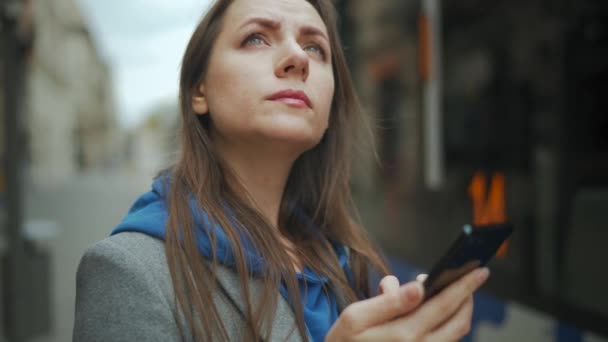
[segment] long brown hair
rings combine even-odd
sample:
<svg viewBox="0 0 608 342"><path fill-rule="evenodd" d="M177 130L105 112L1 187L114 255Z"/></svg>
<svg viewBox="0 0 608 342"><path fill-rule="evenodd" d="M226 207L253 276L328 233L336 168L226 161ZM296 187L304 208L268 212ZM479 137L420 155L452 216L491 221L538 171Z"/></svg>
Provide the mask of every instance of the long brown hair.
<svg viewBox="0 0 608 342"><path fill-rule="evenodd" d="M215 274L218 263L214 256L209 262L202 258L195 241L200 233L194 226L189 199L194 198L213 224L218 224L225 233L234 251L236 270L240 277L242 294L245 301L248 340L256 340L261 335L270 339L281 279L285 282L299 332L308 341L303 315L303 307L295 271L287 250L275 247L281 245L279 233L296 247L293 253L306 265L321 276L325 276L348 302L353 302L370 296L368 273L372 268L381 275L389 274L385 263L357 221L349 183L353 150L364 122L337 32L336 12L331 0L308 0L319 13L327 28L332 51L335 88L328 129L318 145L302 154L294 163L283 193L279 217L279 230L273 229L247 197L245 189L237 180L236 176L214 149L209 133L210 115L198 116L193 110L191 101L204 77L214 43L222 28L224 15L233 0L217 0L196 28L189 42L182 61L180 83L181 128L178 132L181 146L176 164L169 169L171 186L168 201L169 218L166 235L166 252L175 294L177 311L182 314L188 329L196 340L228 340L228 335L213 301L213 294L217 289ZM251 298L248 288L252 277L245 256L241 238L243 229L267 267L260 276L263 290L260 298ZM349 284L329 241L334 241L348 247L350 251L350 266L353 272L354 288ZM317 233L324 237L319 239L301 218L301 212L310 217ZM216 241L212 229L211 242ZM226 213L225 207L230 208L230 214Z"/></svg>

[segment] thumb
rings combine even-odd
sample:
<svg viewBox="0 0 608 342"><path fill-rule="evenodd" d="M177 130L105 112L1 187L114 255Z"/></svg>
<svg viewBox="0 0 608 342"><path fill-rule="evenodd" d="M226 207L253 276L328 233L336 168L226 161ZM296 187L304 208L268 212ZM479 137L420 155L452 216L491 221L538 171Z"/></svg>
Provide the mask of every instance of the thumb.
<svg viewBox="0 0 608 342"><path fill-rule="evenodd" d="M393 275L390 275L383 277L379 285L379 294L384 294L395 291L399 289L399 282L398 278Z"/></svg>

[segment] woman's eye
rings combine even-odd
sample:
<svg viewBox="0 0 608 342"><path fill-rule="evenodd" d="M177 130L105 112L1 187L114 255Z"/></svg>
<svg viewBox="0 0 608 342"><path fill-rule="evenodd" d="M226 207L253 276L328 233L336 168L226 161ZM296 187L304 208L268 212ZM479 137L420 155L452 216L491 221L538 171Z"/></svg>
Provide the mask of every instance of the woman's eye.
<svg viewBox="0 0 608 342"><path fill-rule="evenodd" d="M314 44L312 45L306 46L304 49L307 51L309 51L319 55L324 58L325 58L325 51L320 45Z"/></svg>
<svg viewBox="0 0 608 342"><path fill-rule="evenodd" d="M255 33L250 35L243 41L242 46L249 45L258 45L265 44L265 40L263 38L260 34Z"/></svg>

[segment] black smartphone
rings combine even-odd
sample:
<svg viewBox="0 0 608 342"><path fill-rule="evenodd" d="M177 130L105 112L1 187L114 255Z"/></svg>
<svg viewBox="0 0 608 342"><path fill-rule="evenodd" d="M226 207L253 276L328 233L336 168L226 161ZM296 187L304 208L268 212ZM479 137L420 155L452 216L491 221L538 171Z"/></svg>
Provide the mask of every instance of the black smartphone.
<svg viewBox="0 0 608 342"><path fill-rule="evenodd" d="M501 244L512 234L514 228L512 224L508 223L482 226L464 225L461 232L456 240L452 244L447 251L431 269L423 283L425 290L425 296L424 300L428 300L450 284L469 272L479 267L485 266L496 253Z"/></svg>

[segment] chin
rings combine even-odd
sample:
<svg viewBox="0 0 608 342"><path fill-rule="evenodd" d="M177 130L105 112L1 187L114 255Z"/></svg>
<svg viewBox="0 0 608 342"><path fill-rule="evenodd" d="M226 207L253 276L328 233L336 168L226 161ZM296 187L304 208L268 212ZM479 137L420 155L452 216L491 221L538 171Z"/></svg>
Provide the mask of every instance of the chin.
<svg viewBox="0 0 608 342"><path fill-rule="evenodd" d="M321 134L313 132L309 129L292 129L273 130L264 134L267 139L277 144L281 144L280 147L296 150L304 152L316 146L321 141Z"/></svg>

